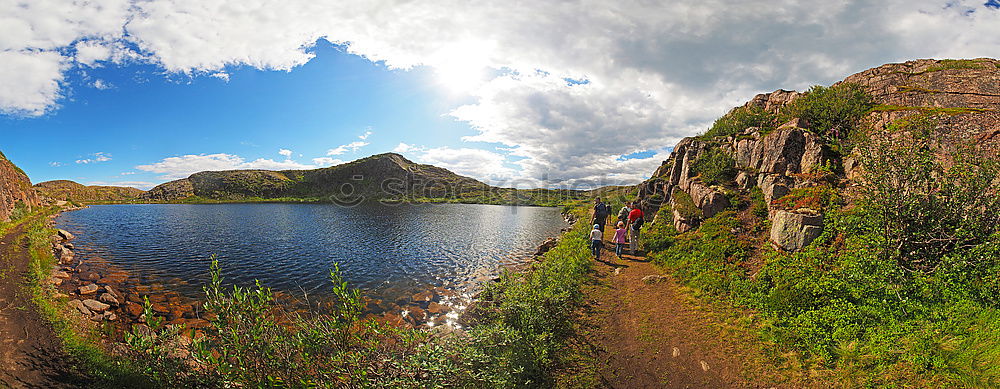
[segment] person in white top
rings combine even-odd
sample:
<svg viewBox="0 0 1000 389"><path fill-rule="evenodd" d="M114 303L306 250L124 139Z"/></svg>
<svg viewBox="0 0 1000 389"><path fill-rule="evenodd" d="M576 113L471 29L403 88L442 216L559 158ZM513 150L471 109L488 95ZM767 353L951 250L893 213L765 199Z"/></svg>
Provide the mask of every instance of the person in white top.
<svg viewBox="0 0 1000 389"><path fill-rule="evenodd" d="M590 231L591 247L592 253L596 258L600 258L600 252L603 245L602 238L603 240L603 234L599 227L602 227L598 224L595 224L591 232Z"/></svg>

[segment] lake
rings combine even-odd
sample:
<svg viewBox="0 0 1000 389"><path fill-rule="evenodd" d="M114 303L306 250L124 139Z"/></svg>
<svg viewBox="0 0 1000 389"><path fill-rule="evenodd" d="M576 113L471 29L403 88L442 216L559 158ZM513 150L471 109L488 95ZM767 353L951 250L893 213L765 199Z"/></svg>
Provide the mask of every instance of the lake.
<svg viewBox="0 0 1000 389"><path fill-rule="evenodd" d="M338 262L347 281L373 299L403 303L408 297L429 289L445 289L465 293L479 281L493 278L502 267L524 261L544 239L557 236L566 225L557 208L454 204L363 205L349 208L330 204L267 204L181 204L99 205L58 215L57 226L74 233L77 258L86 263L98 263L126 271L137 285L158 285L189 298L201 298L213 254L219 259L226 282L250 286L256 280L273 289L295 296L323 296L329 289L329 272Z"/></svg>

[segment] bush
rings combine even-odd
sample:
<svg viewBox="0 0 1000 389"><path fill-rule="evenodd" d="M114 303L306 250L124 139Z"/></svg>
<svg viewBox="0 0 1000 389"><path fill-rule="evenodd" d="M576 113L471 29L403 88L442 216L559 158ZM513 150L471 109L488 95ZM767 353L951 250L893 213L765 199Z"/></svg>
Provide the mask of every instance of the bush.
<svg viewBox="0 0 1000 389"><path fill-rule="evenodd" d="M735 160L726 152L718 148L711 148L697 156L690 169L700 176L703 182L709 185L718 185L730 182L734 179L737 173Z"/></svg>
<svg viewBox="0 0 1000 389"><path fill-rule="evenodd" d="M809 130L819 135L833 139L843 139L856 129L861 121L871 110L875 106L874 99L858 84L844 83L832 87L814 86L803 96L794 101L783 109L783 116L803 118L808 124Z"/></svg>
<svg viewBox="0 0 1000 389"><path fill-rule="evenodd" d="M769 112L758 106L751 106L747 107L737 107L715 121L710 129L698 138L709 139L719 137L726 137L738 134L747 129L753 127L759 128L764 133L774 130L778 124L776 114Z"/></svg>
<svg viewBox="0 0 1000 389"><path fill-rule="evenodd" d="M679 233L669 221L658 221L647 226L641 236L641 245L643 249L650 253L662 251L668 249L674 243L674 237Z"/></svg>
<svg viewBox="0 0 1000 389"><path fill-rule="evenodd" d="M814 186L816 187L794 188L788 194L772 201L772 205L777 209L786 210L794 210L804 208L820 211L826 210L839 201L840 197L834 189L828 186Z"/></svg>

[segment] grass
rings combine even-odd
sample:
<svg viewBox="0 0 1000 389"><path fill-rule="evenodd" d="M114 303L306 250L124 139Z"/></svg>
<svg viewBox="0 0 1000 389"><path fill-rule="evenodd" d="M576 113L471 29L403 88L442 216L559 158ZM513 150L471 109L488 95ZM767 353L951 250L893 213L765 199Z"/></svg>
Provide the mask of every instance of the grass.
<svg viewBox="0 0 1000 389"><path fill-rule="evenodd" d="M684 191L679 189L675 189L672 196L673 209L677 210L680 216L684 219L701 219L704 215L701 209L697 207L690 195Z"/></svg>
<svg viewBox="0 0 1000 389"><path fill-rule="evenodd" d="M917 111L924 114L936 115L938 114L951 116L972 113L991 112L995 109L964 107L940 107L918 106L904 106L880 104L874 107L871 111L879 112Z"/></svg>
<svg viewBox="0 0 1000 389"><path fill-rule="evenodd" d="M912 72L898 71L898 73L910 75L919 75L946 70L961 69L984 69L987 62L979 60L961 59L947 59L939 61L937 65L933 65L922 71L916 72Z"/></svg>

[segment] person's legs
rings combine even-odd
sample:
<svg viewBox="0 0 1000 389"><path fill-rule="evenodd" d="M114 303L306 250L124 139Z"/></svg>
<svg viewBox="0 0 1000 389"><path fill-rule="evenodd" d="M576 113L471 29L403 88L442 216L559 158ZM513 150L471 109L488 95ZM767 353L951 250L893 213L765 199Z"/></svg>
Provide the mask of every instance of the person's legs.
<svg viewBox="0 0 1000 389"><path fill-rule="evenodd" d="M598 246L599 241L595 240L591 240L591 249L592 255L596 256L594 257L599 257L599 244Z"/></svg>
<svg viewBox="0 0 1000 389"><path fill-rule="evenodd" d="M630 237L630 249L632 254L635 255L637 251L639 235L639 231L635 229L631 228L630 229L629 233Z"/></svg>
<svg viewBox="0 0 1000 389"><path fill-rule="evenodd" d="M616 243L616 245L615 252L617 257L621 258L621 255L624 244L620 243Z"/></svg>

